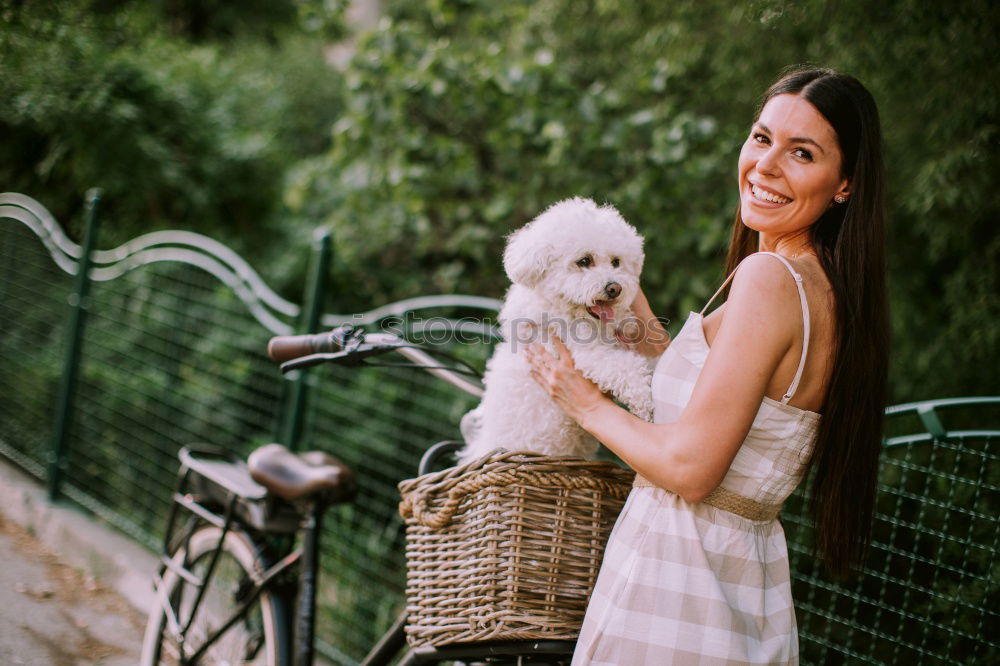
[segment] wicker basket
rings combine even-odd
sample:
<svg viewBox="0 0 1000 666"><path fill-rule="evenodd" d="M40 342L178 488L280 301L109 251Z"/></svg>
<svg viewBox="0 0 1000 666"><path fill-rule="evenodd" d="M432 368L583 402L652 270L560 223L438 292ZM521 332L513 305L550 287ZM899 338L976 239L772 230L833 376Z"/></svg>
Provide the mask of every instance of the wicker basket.
<svg viewBox="0 0 1000 666"><path fill-rule="evenodd" d="M491 640L576 640L598 571L607 537L630 489L633 473L614 464L499 450L477 461L403 482L399 486L403 499L399 509L407 525L407 637L412 647Z"/></svg>

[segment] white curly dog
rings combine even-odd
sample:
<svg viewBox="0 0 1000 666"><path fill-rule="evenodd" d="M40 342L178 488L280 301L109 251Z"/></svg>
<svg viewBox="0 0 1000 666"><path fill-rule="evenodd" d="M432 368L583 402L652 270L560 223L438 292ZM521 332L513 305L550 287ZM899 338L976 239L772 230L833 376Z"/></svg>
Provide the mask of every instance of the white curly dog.
<svg viewBox="0 0 1000 666"><path fill-rule="evenodd" d="M505 270L512 283L498 318L503 339L488 362L484 379L486 392L479 406L462 417L462 432L467 445L458 456L465 463L498 448L533 451L543 455L593 457L599 443L568 416L531 377L524 351L529 344L539 342L552 351L551 331L556 332L570 350L577 369L645 421L652 417L650 360L629 349L621 340L621 327L628 324L632 300L636 296L644 258L642 237L611 205L599 206L589 199L575 198L556 203L508 238L503 260Z"/></svg>

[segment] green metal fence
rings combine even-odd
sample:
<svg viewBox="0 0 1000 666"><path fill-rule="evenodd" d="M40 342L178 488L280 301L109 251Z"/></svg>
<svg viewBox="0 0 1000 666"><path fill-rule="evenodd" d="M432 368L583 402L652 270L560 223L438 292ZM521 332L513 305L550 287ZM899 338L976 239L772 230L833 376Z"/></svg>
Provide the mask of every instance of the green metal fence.
<svg viewBox="0 0 1000 666"><path fill-rule="evenodd" d="M1000 639L994 631L1000 624L997 584L1000 579L1000 469L997 446L1000 435L1000 397L938 400L889 407L889 432L882 455L872 547L862 576L841 585L828 579L809 551L809 524L804 511L808 488L799 490L781 512L789 544L803 664L986 664L1000 661Z"/></svg>
<svg viewBox="0 0 1000 666"><path fill-rule="evenodd" d="M421 318L470 316L495 312L499 304L495 299L456 296L420 298L358 315L325 314L317 310L330 241L320 233L314 250L312 286L302 307L278 297L242 259L210 238L184 232L159 232L139 237L116 249L93 252L87 296L79 303L79 262L84 249L69 240L44 207L24 195L0 194L0 425L0 453L50 485L51 495L68 497L151 547L158 547L176 474L178 447L191 442L211 442L245 455L263 443L296 437L300 449L314 448L333 452L357 471L361 487L357 504L329 511L318 633L330 658L352 664L387 627L401 607L404 565L396 483L413 475L420 457L429 444L458 436L458 419L475 401L428 374L410 370L319 368L284 379L264 353L269 336L348 322L369 327L413 327ZM482 366L490 347L481 343L457 351ZM70 367L78 368L67 406L59 398ZM475 331L488 338L492 330L487 323Z"/></svg>
<svg viewBox="0 0 1000 666"><path fill-rule="evenodd" d="M79 266L85 250L68 239L41 204L21 195L4 194L0 202L0 453L48 483L52 494L69 497L153 548L157 545L174 480L177 448L190 442L209 441L243 454L274 439L332 452L357 470L361 485L358 503L331 511L323 563L319 635L328 657L353 664L400 610L404 568L396 483L412 475L422 451L432 442L457 437L457 422L473 400L427 374L399 369L351 369L324 367L284 380L263 353L269 336L344 323L405 329L432 316L491 315L500 303L476 297L431 297L399 303L359 315L322 314L317 308L331 249L328 236L318 235L304 307L279 298L239 256L209 238L184 232L159 232L142 236L114 250L92 252L91 282L83 282ZM936 664L940 662L983 663L996 659L997 643L987 629L996 624L998 561L996 430L976 430L1000 398L984 401L942 401L890 408L892 433L884 453L873 551L864 577L845 585L828 581L809 553L804 489L791 498L783 514L791 555L804 663ZM488 343L451 349L482 365L490 349ZM948 409L947 431L937 414ZM97 220L95 195L87 206ZM476 331L488 338L488 321Z"/></svg>

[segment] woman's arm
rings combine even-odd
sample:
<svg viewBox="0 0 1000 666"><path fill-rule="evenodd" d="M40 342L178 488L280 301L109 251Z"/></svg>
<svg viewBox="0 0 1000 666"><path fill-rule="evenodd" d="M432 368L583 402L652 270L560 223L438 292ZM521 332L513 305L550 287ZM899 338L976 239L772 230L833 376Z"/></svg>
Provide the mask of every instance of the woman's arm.
<svg viewBox="0 0 1000 666"><path fill-rule="evenodd" d="M670 344L670 336L653 312L644 293L640 288L631 305L634 326L625 326L622 332L625 340L635 351L645 356L654 357L660 356Z"/></svg>
<svg viewBox="0 0 1000 666"><path fill-rule="evenodd" d="M796 327L801 328L801 315L796 288L786 270L778 262L750 257L742 263L734 279L722 322L688 404L677 423L654 424L638 419L614 403L576 370L568 349L557 340L558 358L539 345L529 347L528 356L533 376L568 414L645 478L693 503L701 500L721 482L748 432L774 372L792 344Z"/></svg>

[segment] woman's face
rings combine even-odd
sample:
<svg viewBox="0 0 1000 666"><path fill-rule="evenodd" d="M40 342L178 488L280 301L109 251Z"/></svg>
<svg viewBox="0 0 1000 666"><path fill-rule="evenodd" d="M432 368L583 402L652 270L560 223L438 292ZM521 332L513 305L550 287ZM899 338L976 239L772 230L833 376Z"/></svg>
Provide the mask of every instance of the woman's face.
<svg viewBox="0 0 1000 666"><path fill-rule="evenodd" d="M842 154L835 131L813 105L800 96L791 94L779 94L766 103L741 150L739 161L740 209L743 223L759 232L777 234L799 231L812 225L833 202L834 195L848 193L848 181L842 177Z"/></svg>

